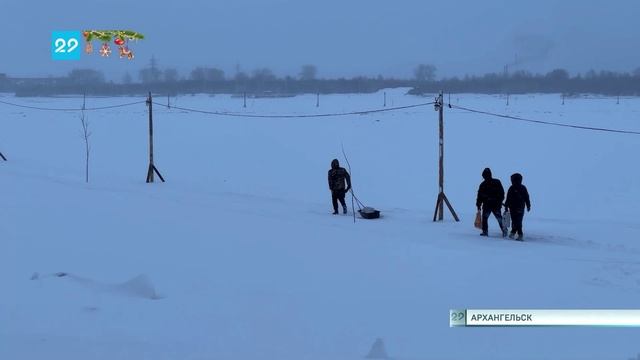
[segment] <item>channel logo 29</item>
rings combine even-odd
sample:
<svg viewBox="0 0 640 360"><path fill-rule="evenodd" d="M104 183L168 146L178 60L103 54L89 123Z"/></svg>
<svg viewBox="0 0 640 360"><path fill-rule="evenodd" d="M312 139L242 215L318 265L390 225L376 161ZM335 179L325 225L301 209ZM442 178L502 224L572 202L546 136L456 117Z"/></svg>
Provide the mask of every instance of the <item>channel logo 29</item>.
<svg viewBox="0 0 640 360"><path fill-rule="evenodd" d="M51 39L51 54L53 60L79 60L81 52L80 49L80 42L81 36L80 31L53 31Z"/></svg>

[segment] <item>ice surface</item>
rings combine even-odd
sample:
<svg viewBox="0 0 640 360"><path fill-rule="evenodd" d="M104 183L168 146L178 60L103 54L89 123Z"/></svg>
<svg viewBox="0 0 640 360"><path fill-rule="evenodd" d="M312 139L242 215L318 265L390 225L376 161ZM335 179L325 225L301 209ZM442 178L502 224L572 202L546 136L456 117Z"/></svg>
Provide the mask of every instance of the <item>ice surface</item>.
<svg viewBox="0 0 640 360"><path fill-rule="evenodd" d="M449 308L637 308L640 303L640 250L638 137L526 124L445 108L445 191L463 222L431 223L437 192L438 131L437 114L431 106L369 115L312 119L257 119L216 117L154 107L155 163L168 182L145 185L148 156L146 108L141 106L88 113L92 134L91 183L85 184L80 120L77 113L37 111L0 106L0 149L10 160L0 163L0 284L0 359L196 359L360 359L369 351L373 339L383 338L394 359L626 359L640 352L637 330L581 328L510 329L449 329ZM563 107L559 95L512 95L508 108L501 96L452 94L452 104L550 121L639 130L640 98L626 98L568 99ZM525 243L501 239L495 220L490 223L491 238L480 238L473 226L475 196L482 169L488 166L506 185L512 172L521 172L532 197L532 211L524 217ZM268 114L337 112L381 107L383 94L333 95L322 97L320 109L315 107L315 95L278 99L250 99L246 109L232 96L183 96L174 100L176 105L203 109ZM341 142L350 158L354 187L360 199L382 211L384 219L353 222L350 216L332 216L326 173L332 158L342 159ZM5 96L4 100L45 107L77 107L82 103L80 98L16 98ZM426 101L397 90L387 90L387 102L396 106ZM29 280L33 273L52 274L61 270L87 280L100 291L65 277ZM139 100L129 98L88 99L88 108ZM110 284L118 284L123 293L102 290ZM144 277L122 284L136 274L147 274L152 283ZM165 298L150 302L157 288Z"/></svg>

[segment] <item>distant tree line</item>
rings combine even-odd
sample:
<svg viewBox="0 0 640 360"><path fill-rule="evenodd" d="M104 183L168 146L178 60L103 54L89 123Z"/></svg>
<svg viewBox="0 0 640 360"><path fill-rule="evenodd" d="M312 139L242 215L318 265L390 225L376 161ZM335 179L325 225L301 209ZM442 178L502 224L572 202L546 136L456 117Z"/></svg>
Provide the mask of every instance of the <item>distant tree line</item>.
<svg viewBox="0 0 640 360"><path fill-rule="evenodd" d="M194 68L187 74L182 75L174 68L160 68L154 57L147 66L140 70L136 79L127 72L120 82L107 81L101 72L91 69L74 69L66 77L54 78L32 78L14 79L0 73L0 91L15 92L17 96L42 96L72 94L80 94L112 96L123 95L142 95L148 92L173 95L202 93L219 94L223 93L240 94L245 93L251 96L287 96L305 93L371 93L386 88L409 87L411 94L428 94L440 91L455 93L507 93L511 94L526 93L589 93L613 95L640 95L640 68L630 73L621 73L608 71L592 72L571 76L567 70L557 69L545 74L534 74L524 71L492 73L481 76L470 76L436 79L436 67L429 64L420 64L415 68L411 79L385 78L381 76L328 79L318 77L317 66L303 64L298 75L278 77L268 68L258 68L248 73L238 70L230 77L221 69L203 66Z"/></svg>
<svg viewBox="0 0 640 360"><path fill-rule="evenodd" d="M213 67L196 67L182 77L175 68L161 69L153 57L148 66L139 71L136 82L129 72L124 75L121 82L106 81L103 73L92 69L74 69L66 77L43 79L20 79L10 82L9 88L19 96L43 96L79 94L110 96L125 95L143 95L150 91L154 93L171 95L204 93L215 94L241 94L245 93L249 96L288 96L306 93L372 93L384 88L409 87L417 83L412 80L387 79L380 76L373 78L361 77L330 79L318 79L316 65L304 65L297 76L278 77L268 68L257 68L250 72L237 71L230 77L225 74L223 70Z"/></svg>
<svg viewBox="0 0 640 360"><path fill-rule="evenodd" d="M610 95L640 95L640 68L630 73L623 73L608 71L589 71L584 74L570 75L566 69L557 69L544 74L533 74L526 71L518 71L511 73L490 73L483 76L466 76L462 78L456 77L429 82L424 82L414 87L409 93L414 94L422 94L433 93L443 90L452 93L477 93L500 94L545 93L556 93L573 94L588 93Z"/></svg>

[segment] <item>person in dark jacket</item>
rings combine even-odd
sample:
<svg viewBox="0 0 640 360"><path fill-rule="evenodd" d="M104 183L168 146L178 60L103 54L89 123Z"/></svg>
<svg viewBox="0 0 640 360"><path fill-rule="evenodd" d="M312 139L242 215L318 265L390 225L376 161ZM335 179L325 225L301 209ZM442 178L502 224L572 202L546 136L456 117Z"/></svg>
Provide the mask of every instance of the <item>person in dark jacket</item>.
<svg viewBox="0 0 640 360"><path fill-rule="evenodd" d="M482 231L481 236L488 236L488 220L492 212L497 219L502 231L503 237L506 237L507 231L503 226L501 211L504 198L504 189L500 181L500 180L492 178L492 174L490 168L485 168L482 174L484 180L480 185L478 191L476 205L479 212L482 208Z"/></svg>
<svg viewBox="0 0 640 360"><path fill-rule="evenodd" d="M529 212L531 208L530 197L527 188L522 183L523 178L521 174L516 173L511 176L511 185L508 191L506 199L505 206L511 215L512 223L512 229L509 237L513 239L517 235L516 241L517 240L523 241L523 234L522 225L525 207Z"/></svg>
<svg viewBox="0 0 640 360"><path fill-rule="evenodd" d="M343 213L347 215L347 208L345 199L345 195L351 188L351 179L349 174L346 169L340 167L339 161L337 159L333 159L331 163L331 168L328 172L328 182L329 188L332 194L332 202L334 211L333 214L338 214L338 200L341 204L343 209ZM344 186L346 181L346 187Z"/></svg>

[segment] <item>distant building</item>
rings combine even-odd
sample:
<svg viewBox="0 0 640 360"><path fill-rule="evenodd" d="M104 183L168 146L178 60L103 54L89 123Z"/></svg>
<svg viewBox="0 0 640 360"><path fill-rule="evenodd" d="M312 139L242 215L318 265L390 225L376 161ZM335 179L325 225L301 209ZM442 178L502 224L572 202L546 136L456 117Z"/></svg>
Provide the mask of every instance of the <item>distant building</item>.
<svg viewBox="0 0 640 360"><path fill-rule="evenodd" d="M5 91L6 91L8 87L7 84L7 78L6 74L2 73L0 73L0 91L4 92Z"/></svg>
<svg viewBox="0 0 640 360"><path fill-rule="evenodd" d="M67 78L61 77L32 78L12 77L5 75L7 74L0 73L0 92L12 92L16 94L20 93L23 96L50 95L54 90L67 82Z"/></svg>
<svg viewBox="0 0 640 360"><path fill-rule="evenodd" d="M65 80L65 78L58 77L36 78L19 78L7 77L6 79L8 83L14 86L32 86L37 85L35 86L57 85L63 83Z"/></svg>

